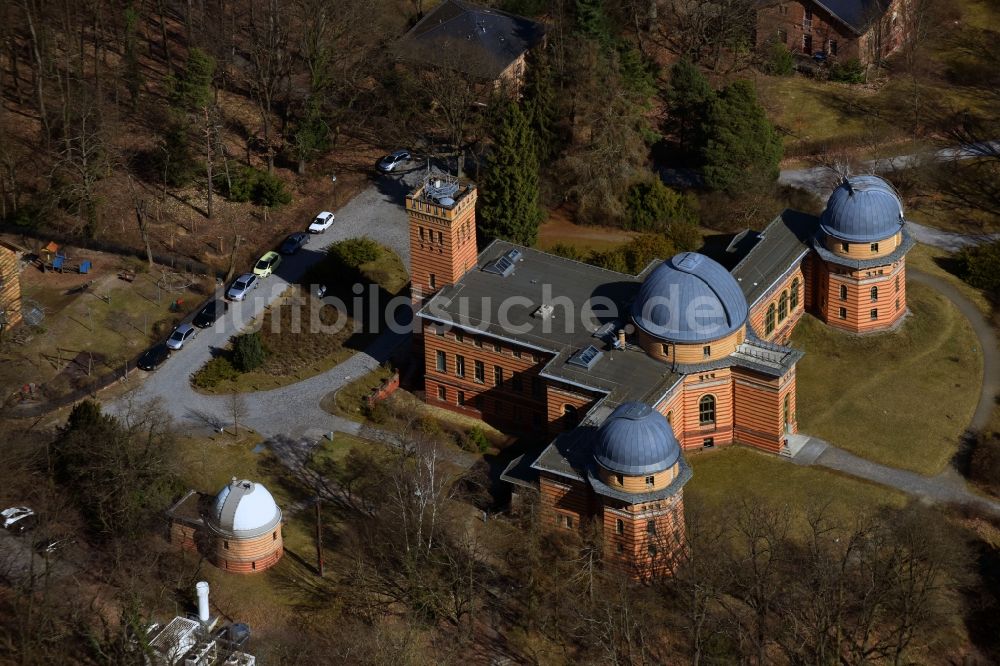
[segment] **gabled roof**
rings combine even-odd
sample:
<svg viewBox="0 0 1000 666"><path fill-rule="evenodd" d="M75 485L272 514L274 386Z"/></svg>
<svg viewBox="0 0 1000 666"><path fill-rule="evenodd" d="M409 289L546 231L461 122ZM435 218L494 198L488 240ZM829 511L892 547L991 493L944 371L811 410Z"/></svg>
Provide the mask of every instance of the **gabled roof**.
<svg viewBox="0 0 1000 666"><path fill-rule="evenodd" d="M445 0L420 21L403 37L398 46L400 55L410 60L458 70L474 76L492 80L499 76L508 66L529 49L540 43L544 35L544 28L541 24L526 18L494 9L469 4L460 0Z"/></svg>
<svg viewBox="0 0 1000 666"><path fill-rule="evenodd" d="M860 35L866 32L874 20L882 16L891 4L891 0L800 0L804 4L810 2L827 13L835 20L854 33ZM758 5L762 7L780 4L778 0L759 0Z"/></svg>

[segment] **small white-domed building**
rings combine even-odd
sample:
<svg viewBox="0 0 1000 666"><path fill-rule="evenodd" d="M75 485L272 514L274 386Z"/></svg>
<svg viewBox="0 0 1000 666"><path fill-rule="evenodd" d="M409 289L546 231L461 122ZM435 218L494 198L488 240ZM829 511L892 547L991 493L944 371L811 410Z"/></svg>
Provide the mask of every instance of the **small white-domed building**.
<svg viewBox="0 0 1000 666"><path fill-rule="evenodd" d="M235 477L214 496L190 491L168 511L171 542L200 553L221 569L237 573L252 573L265 570L275 565L283 556L282 513L269 491L261 484Z"/></svg>

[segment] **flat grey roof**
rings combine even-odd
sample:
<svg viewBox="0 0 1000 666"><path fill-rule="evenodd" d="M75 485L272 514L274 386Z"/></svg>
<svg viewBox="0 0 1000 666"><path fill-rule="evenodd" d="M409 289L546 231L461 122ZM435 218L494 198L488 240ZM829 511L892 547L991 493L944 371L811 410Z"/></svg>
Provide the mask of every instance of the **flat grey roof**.
<svg viewBox="0 0 1000 666"><path fill-rule="evenodd" d="M680 377L666 364L651 358L636 346L614 350L613 342L617 329L629 325L628 307L641 285L641 277L607 270L504 241L495 241L480 254L477 267L471 270L455 285L445 287L432 298L417 316L514 342L555 356L540 372L544 376L587 389L614 395L616 401L641 400L665 385L672 386ZM506 254L514 248L523 254L508 277L482 271L483 266ZM590 369L568 363L573 354L590 345L603 353ZM544 304L554 305L552 313L546 317L532 315ZM608 335L594 338L595 331L609 324ZM506 312L507 326L500 325L500 312Z"/></svg>
<svg viewBox="0 0 1000 666"><path fill-rule="evenodd" d="M819 228L819 219L814 216L787 208L759 234L756 243L746 255L731 271L739 284L750 307L790 270L796 265L809 250L811 241Z"/></svg>

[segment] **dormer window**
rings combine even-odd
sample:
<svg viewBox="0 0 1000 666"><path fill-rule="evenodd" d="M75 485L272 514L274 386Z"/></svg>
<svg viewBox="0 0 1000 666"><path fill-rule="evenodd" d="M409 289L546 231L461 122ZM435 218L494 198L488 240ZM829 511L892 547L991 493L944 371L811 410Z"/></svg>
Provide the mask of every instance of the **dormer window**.
<svg viewBox="0 0 1000 666"><path fill-rule="evenodd" d="M651 475L645 477L645 480L646 486L650 487L654 485L655 483L655 476Z"/></svg>

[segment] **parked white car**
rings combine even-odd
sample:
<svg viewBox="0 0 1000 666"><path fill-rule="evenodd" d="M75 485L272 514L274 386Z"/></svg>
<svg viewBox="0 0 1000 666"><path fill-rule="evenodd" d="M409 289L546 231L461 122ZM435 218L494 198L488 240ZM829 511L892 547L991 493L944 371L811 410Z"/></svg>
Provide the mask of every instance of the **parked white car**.
<svg viewBox="0 0 1000 666"><path fill-rule="evenodd" d="M35 525L36 515L32 509L22 506L16 507L10 507L0 511L0 516L3 520L3 527L14 532L21 532Z"/></svg>
<svg viewBox="0 0 1000 666"><path fill-rule="evenodd" d="M323 233L333 225L335 216L332 212L324 211L317 215L308 228L309 233Z"/></svg>

